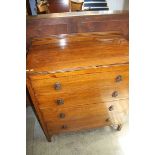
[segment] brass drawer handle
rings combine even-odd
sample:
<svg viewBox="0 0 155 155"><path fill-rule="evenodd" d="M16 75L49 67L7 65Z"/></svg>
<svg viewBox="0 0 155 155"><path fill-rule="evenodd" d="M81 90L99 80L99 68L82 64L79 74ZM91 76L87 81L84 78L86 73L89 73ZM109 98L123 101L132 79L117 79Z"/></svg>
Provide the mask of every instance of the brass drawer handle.
<svg viewBox="0 0 155 155"><path fill-rule="evenodd" d="M61 128L63 129L67 129L67 125L62 125Z"/></svg>
<svg viewBox="0 0 155 155"><path fill-rule="evenodd" d="M65 118L65 114L64 113L60 113L59 116L61 119Z"/></svg>
<svg viewBox="0 0 155 155"><path fill-rule="evenodd" d="M57 82L54 84L55 91L56 90L60 90L61 88L61 83Z"/></svg>
<svg viewBox="0 0 155 155"><path fill-rule="evenodd" d="M112 94L112 97L117 97L118 96L118 92L116 91L115 90Z"/></svg>
<svg viewBox="0 0 155 155"><path fill-rule="evenodd" d="M114 110L114 106L112 105L108 108L110 112L111 111Z"/></svg>
<svg viewBox="0 0 155 155"><path fill-rule="evenodd" d="M64 104L64 100L62 99L57 99L56 101L57 105L61 105Z"/></svg>
<svg viewBox="0 0 155 155"><path fill-rule="evenodd" d="M122 76L120 75L118 75L115 79L116 82L119 82L123 80Z"/></svg>

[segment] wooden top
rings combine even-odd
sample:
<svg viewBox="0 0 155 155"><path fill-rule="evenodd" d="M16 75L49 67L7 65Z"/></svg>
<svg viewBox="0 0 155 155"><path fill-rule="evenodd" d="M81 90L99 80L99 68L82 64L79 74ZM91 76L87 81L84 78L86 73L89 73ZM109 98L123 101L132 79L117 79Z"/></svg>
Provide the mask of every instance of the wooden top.
<svg viewBox="0 0 155 155"><path fill-rule="evenodd" d="M48 18L63 17L68 17L83 16L93 16L102 15L106 15L121 14L126 14L124 13L128 14L128 10L108 10L104 11L86 11L72 12L56 13L45 14L41 14L36 16L27 16L27 20L37 19Z"/></svg>
<svg viewBox="0 0 155 155"><path fill-rule="evenodd" d="M57 72L61 72L80 69L81 68L86 68L102 66L107 66L111 65L128 63L128 41L120 34L116 32L101 32L97 33L93 32L94 33L81 33L69 35L64 34L60 35L54 35L49 38L36 38L32 40L32 44L27 56L27 72L31 73L42 72L51 72L49 73Z"/></svg>

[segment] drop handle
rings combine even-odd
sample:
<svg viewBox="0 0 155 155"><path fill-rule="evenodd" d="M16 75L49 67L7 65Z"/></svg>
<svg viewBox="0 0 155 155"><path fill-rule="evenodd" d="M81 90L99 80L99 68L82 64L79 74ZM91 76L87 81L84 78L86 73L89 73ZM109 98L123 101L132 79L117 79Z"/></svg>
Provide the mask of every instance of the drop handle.
<svg viewBox="0 0 155 155"><path fill-rule="evenodd" d="M118 95L118 91L114 91L112 94L112 97L117 97Z"/></svg>
<svg viewBox="0 0 155 155"><path fill-rule="evenodd" d="M108 111L113 111L114 110L114 106L112 104L108 109L110 110Z"/></svg>
<svg viewBox="0 0 155 155"><path fill-rule="evenodd" d="M60 90L62 88L61 83L57 82L54 84L54 89L56 90Z"/></svg>
<svg viewBox="0 0 155 155"><path fill-rule="evenodd" d="M60 113L59 116L59 118L63 119L64 117L65 119L65 114L64 113Z"/></svg>
<svg viewBox="0 0 155 155"><path fill-rule="evenodd" d="M115 79L116 82L119 82L123 80L123 77L120 75L118 75Z"/></svg>
<svg viewBox="0 0 155 155"><path fill-rule="evenodd" d="M62 125L61 128L63 129L67 129L67 125Z"/></svg>
<svg viewBox="0 0 155 155"><path fill-rule="evenodd" d="M57 99L56 101L57 105L61 105L64 104L64 100L62 99Z"/></svg>

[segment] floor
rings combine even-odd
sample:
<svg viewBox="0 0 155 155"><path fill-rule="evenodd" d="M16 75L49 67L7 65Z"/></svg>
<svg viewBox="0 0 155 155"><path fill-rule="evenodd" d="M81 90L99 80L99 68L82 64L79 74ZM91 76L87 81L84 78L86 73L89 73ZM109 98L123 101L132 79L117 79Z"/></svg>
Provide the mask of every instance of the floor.
<svg viewBox="0 0 155 155"><path fill-rule="evenodd" d="M27 115L26 119L27 123L27 155L128 155L127 151L128 123L124 124L122 130L120 131L116 131L110 127L106 127L98 129L89 130L80 132L63 134L53 136L52 138L52 142L47 142L42 130L37 120L31 107L29 106L28 106L26 111Z"/></svg>

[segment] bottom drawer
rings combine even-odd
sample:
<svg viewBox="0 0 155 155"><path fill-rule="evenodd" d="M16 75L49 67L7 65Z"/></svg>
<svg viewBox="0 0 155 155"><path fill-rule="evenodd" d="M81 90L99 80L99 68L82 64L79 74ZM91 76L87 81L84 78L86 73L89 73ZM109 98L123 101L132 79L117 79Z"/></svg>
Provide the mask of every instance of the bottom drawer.
<svg viewBox="0 0 155 155"><path fill-rule="evenodd" d="M77 131L81 130L97 128L107 126L109 126L113 124L118 124L123 123L121 119L120 121L120 117L117 116L122 114L120 113L119 115L118 113L116 117L114 117L113 118L114 114L111 118L110 114L109 116L99 117L84 119L68 121L58 122L50 123L50 122L46 124L48 129L49 134L51 135L56 133L60 133L73 131Z"/></svg>
<svg viewBox="0 0 155 155"><path fill-rule="evenodd" d="M67 121L51 123L47 123L47 127L50 135L51 134L60 133L74 131L89 129L101 127L106 126L108 126L112 124L111 119L110 121L109 117L96 117L85 119L80 119L71 121ZM115 123L117 123L116 121L115 119Z"/></svg>

